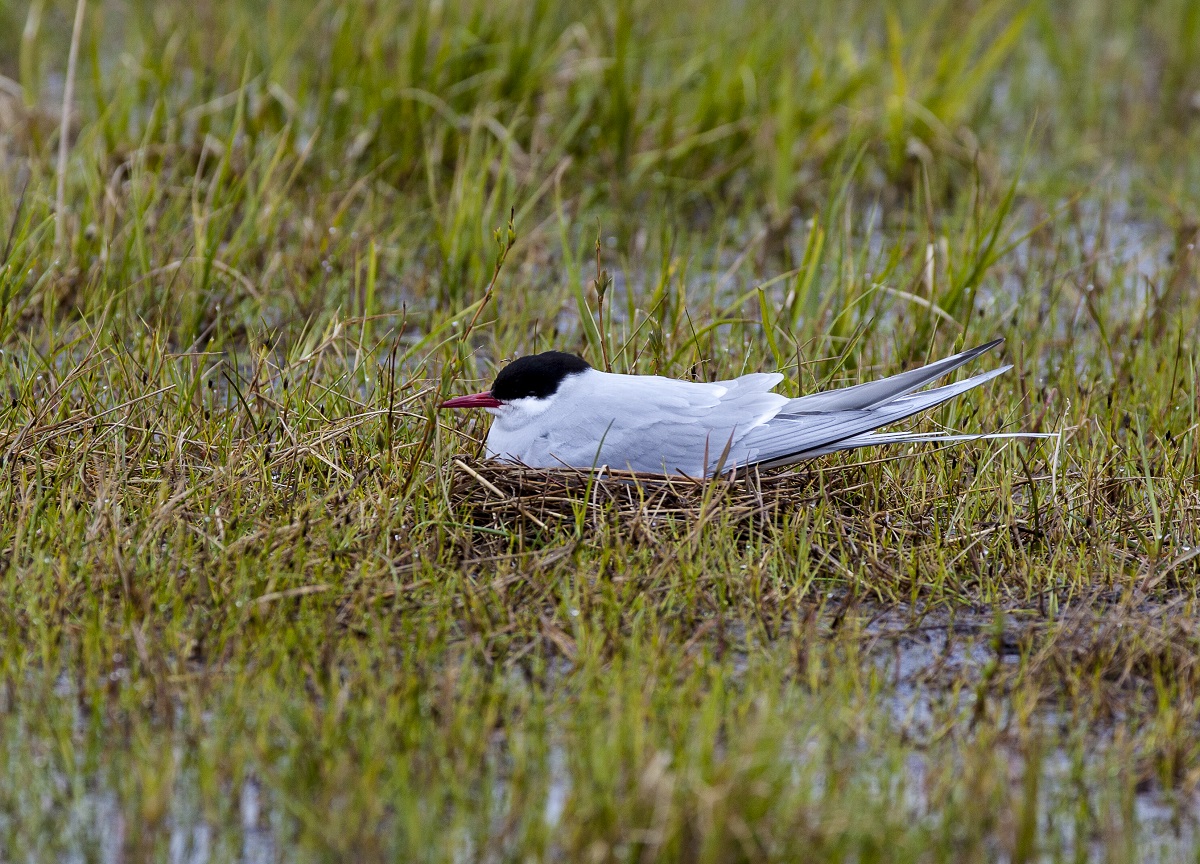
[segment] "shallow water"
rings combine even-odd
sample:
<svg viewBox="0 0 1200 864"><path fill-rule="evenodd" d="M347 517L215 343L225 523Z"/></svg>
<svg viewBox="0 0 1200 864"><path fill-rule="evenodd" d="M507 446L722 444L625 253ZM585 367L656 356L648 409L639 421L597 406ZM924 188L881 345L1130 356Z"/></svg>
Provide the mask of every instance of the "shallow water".
<svg viewBox="0 0 1200 864"><path fill-rule="evenodd" d="M898 785L904 808L933 827L942 817L926 796L927 783L945 766L932 760L955 756L953 748L921 746L951 719L963 730L975 706L972 684L995 659L995 617L985 612L923 616L916 627L909 609L897 608L875 617L863 630L863 645L872 645L865 656L886 683L879 695L895 729L918 745L909 748L901 771L866 747L855 770L862 781L879 784L879 793L893 799ZM208 864L218 862L260 864L295 860L291 837L296 827L278 797L252 775L231 793L236 796L228 822L216 822L204 811L197 778L183 769L174 781L169 811L156 835L170 864ZM64 809L46 800L47 814L58 813L59 826L52 847L60 861L114 864L135 860L133 816L122 806L119 784L99 773L88 777L60 777L59 788L79 790ZM1150 787L1135 794L1125 831L1134 826L1140 861L1178 861L1200 842L1200 802ZM1075 837L1075 824L1061 820L1076 812L1080 787L1077 762L1065 746L1050 746L1040 755L1039 832L1046 844L1042 860L1055 860L1057 852L1103 855L1103 837ZM541 815L550 834L569 828L573 784L565 740L552 726L547 760L548 782ZM806 785L815 801L825 787L823 744L802 734L793 752L797 769L795 781ZM508 781L501 769L492 790L494 833L505 822ZM1014 796L1021 794L1025 766L1020 752L1002 743ZM504 855L498 850L478 850L464 836L456 860L469 861ZM548 679L550 690L561 690L573 671L564 660L555 666ZM1091 782L1087 793L1093 813L1110 812L1112 804L1099 798L1107 792ZM1039 708L1040 726L1052 730L1069 723L1069 718ZM1100 767L1109 742L1101 740L1089 744L1088 761ZM502 734L494 741L491 759L498 765L506 764L506 746ZM60 681L58 697L74 701L73 686ZM1007 666L1019 662L1018 653L1002 651L998 661ZM957 698L938 683L958 681ZM176 749L176 765L187 762L182 743ZM745 635L731 633L734 646Z"/></svg>

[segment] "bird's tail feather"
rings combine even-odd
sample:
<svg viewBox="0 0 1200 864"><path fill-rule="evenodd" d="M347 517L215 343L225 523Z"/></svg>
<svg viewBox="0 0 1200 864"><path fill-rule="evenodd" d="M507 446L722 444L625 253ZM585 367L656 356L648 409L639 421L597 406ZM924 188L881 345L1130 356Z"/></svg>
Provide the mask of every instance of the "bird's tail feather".
<svg viewBox="0 0 1200 864"><path fill-rule="evenodd" d="M805 452L801 458L806 459L852 449L875 446L920 443L946 444L985 440L1018 439L1041 439L1057 437L1057 433L1026 433L1022 432L961 434L947 433L868 433L848 438L830 445L826 448ZM758 463L756 467L767 468L790 464L799 460L795 457L786 457L778 461Z"/></svg>

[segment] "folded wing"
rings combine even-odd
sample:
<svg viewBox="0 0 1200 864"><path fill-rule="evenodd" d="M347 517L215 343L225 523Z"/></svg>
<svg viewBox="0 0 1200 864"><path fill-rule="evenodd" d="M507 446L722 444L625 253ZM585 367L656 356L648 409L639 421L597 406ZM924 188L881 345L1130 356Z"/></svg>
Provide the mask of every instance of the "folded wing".
<svg viewBox="0 0 1200 864"><path fill-rule="evenodd" d="M923 435L915 436L905 433L869 434L874 430L933 408L1008 371L1012 366L1006 366L951 384L919 392L912 392L968 362L1003 342L997 340L923 367L883 379L838 390L823 392L791 400L768 422L746 430L737 440L724 466L718 466L715 459L710 459L710 472L736 467L774 467L841 450L882 444L918 441L950 441L975 439L987 436Z"/></svg>

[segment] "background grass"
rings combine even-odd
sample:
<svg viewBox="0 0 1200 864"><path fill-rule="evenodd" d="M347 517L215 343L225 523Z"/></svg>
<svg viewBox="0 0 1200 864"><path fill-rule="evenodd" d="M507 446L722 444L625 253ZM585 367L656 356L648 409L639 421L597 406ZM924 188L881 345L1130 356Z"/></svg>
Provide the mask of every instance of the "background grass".
<svg viewBox="0 0 1200 864"><path fill-rule="evenodd" d="M1198 226L1200 222L1200 9L1195 2L771 3L329 2L88 3L82 25L67 161L59 165L60 120L74 3L0 4L0 766L0 860L530 860L627 861L1171 859L1194 856L1199 717L1196 620ZM1013 373L922 422L962 430L1061 431L1061 441L827 457L784 481L786 507L746 520L712 489L676 513L592 506L580 495L559 522L479 510L491 493L453 460L476 457L485 418L437 417L437 396L487 382L502 359L559 346L616 369L708 378L780 367L788 394L866 379L1002 334Z"/></svg>

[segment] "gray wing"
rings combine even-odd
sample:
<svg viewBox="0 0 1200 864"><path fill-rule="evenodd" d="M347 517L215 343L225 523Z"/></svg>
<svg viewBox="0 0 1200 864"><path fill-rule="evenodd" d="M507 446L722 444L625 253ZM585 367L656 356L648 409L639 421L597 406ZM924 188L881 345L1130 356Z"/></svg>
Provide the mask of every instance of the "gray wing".
<svg viewBox="0 0 1200 864"><path fill-rule="evenodd" d="M789 401L780 413L763 425L749 430L738 442L731 465L769 467L783 465L839 450L915 439L909 436L863 434L937 406L1004 373L1012 366L1006 366L948 385L917 393L913 390L973 359L998 344L998 340L919 369L878 381ZM929 440L938 436L924 436L919 440Z"/></svg>
<svg viewBox="0 0 1200 864"><path fill-rule="evenodd" d="M884 404L936 380L1001 344L1005 341L1001 338L928 365L879 380L809 395L790 400L780 413L807 413L865 409Z"/></svg>

